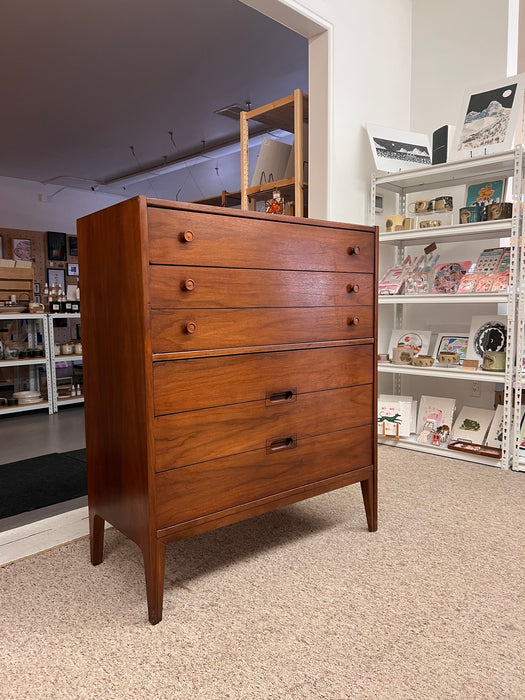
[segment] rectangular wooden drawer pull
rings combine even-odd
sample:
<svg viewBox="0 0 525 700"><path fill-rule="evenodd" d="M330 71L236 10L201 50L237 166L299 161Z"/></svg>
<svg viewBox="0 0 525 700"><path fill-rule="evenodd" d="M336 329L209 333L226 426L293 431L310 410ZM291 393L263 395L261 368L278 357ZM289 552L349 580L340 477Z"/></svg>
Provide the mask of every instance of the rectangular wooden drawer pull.
<svg viewBox="0 0 525 700"><path fill-rule="evenodd" d="M297 399L297 388L291 388L282 391L274 392L267 392L266 399L266 405L269 406L282 403L294 401Z"/></svg>
<svg viewBox="0 0 525 700"><path fill-rule="evenodd" d="M285 450L293 449L297 447L297 435L294 435L283 438L275 438L267 441L266 448L267 454L271 454Z"/></svg>

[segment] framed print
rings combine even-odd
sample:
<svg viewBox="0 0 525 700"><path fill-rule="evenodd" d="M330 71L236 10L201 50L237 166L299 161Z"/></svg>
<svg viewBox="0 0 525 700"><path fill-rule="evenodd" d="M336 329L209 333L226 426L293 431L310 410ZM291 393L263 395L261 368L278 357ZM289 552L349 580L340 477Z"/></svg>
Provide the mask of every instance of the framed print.
<svg viewBox="0 0 525 700"><path fill-rule="evenodd" d="M378 412L377 416L378 430L378 434L387 437L408 437L411 432L413 401L412 397L388 395L381 394L378 400Z"/></svg>
<svg viewBox="0 0 525 700"><path fill-rule="evenodd" d="M492 181L469 185L466 188L466 196L465 207L476 206L482 207L492 203L503 202L506 190L506 180L493 180Z"/></svg>
<svg viewBox="0 0 525 700"><path fill-rule="evenodd" d="M505 151L512 148L518 117L522 109L525 78L525 74L521 74L482 86L473 87L465 92L457 124L451 159L462 159Z"/></svg>
<svg viewBox="0 0 525 700"><path fill-rule="evenodd" d="M67 257L66 250L66 234L64 233L47 231L48 256L48 260L57 261L66 261Z"/></svg>
<svg viewBox="0 0 525 700"><path fill-rule="evenodd" d="M488 446L502 448L503 430L503 405L499 404L495 409L495 413L488 431L485 442Z"/></svg>
<svg viewBox="0 0 525 700"><path fill-rule="evenodd" d="M491 409L487 409L465 406L463 406L459 413L452 430L452 439L467 440L473 443L479 444L483 444L488 429L495 415L495 411Z"/></svg>
<svg viewBox="0 0 525 700"><path fill-rule="evenodd" d="M67 268L67 272L68 276L78 276L79 274L79 267L78 263L68 263Z"/></svg>
<svg viewBox="0 0 525 700"><path fill-rule="evenodd" d="M15 260L31 262L32 261L31 248L31 241L27 239L19 239L15 238L12 240L13 254L13 259Z"/></svg>
<svg viewBox="0 0 525 700"><path fill-rule="evenodd" d="M471 322L466 359L480 360L480 366L485 351L494 351L498 352L506 350L507 332L507 317L502 315L495 315L493 316L474 316Z"/></svg>
<svg viewBox="0 0 525 700"><path fill-rule="evenodd" d="M446 352L457 353L460 357L460 362L461 364L466 357L468 342L468 335L463 335L440 333L437 339L434 352L434 355L437 361L439 353Z"/></svg>
<svg viewBox="0 0 525 700"><path fill-rule="evenodd" d="M65 270L56 268L47 268L47 279L49 288L54 287L60 286L65 294L66 289L65 278Z"/></svg>
<svg viewBox="0 0 525 700"><path fill-rule="evenodd" d="M77 237L75 236L68 236L69 255L73 257L78 257L78 250Z"/></svg>
<svg viewBox="0 0 525 700"><path fill-rule="evenodd" d="M422 430L427 421L433 423L435 428L445 425L450 428L452 425L452 421L455 408L455 399L450 398L436 397L423 395L421 396L418 415L417 430L418 434Z"/></svg>
<svg viewBox="0 0 525 700"><path fill-rule="evenodd" d="M414 352L414 358L421 354L423 355L428 353L431 336L431 331L419 331L411 330L393 329L389 345L389 353L392 358L394 348L399 347L410 347Z"/></svg>
<svg viewBox="0 0 525 700"><path fill-rule="evenodd" d="M377 170L393 172L432 165L431 158L430 142L427 134L400 131L371 124L367 124L367 130Z"/></svg>

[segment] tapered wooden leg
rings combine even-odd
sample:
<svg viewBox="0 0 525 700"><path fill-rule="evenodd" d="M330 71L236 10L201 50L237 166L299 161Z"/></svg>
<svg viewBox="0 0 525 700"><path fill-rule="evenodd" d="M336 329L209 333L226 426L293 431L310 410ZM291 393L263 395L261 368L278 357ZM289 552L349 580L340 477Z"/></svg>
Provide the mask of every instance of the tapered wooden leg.
<svg viewBox="0 0 525 700"><path fill-rule="evenodd" d="M149 550L143 552L145 569L147 599L149 619L150 623L154 625L161 621L162 617L164 581L165 561L165 544L156 539L149 543Z"/></svg>
<svg viewBox="0 0 525 700"><path fill-rule="evenodd" d="M374 477L370 476L368 479L360 482L367 521L369 531L373 532L376 531L378 526L377 521L377 496Z"/></svg>
<svg viewBox="0 0 525 700"><path fill-rule="evenodd" d="M104 531L105 520L98 515L91 509L89 509L90 548L91 559L91 563L96 566L103 561Z"/></svg>

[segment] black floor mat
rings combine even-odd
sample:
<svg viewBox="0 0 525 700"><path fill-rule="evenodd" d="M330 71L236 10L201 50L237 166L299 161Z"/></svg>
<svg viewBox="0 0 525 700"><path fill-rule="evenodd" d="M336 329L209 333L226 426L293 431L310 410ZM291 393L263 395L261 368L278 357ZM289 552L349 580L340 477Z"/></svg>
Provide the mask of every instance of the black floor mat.
<svg viewBox="0 0 525 700"><path fill-rule="evenodd" d="M84 449L63 453L56 453L3 465L0 465L0 518L4 518L87 495L86 457Z"/></svg>

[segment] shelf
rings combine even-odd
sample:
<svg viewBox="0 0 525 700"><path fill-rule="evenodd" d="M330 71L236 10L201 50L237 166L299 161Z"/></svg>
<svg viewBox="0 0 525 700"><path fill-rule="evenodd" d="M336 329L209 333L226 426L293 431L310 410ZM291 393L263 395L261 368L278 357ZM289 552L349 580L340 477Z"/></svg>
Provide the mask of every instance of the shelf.
<svg viewBox="0 0 525 700"><path fill-rule="evenodd" d="M56 362L70 362L75 361L82 360L83 356L81 355L70 354L66 355L55 355L53 359L55 363Z"/></svg>
<svg viewBox="0 0 525 700"><path fill-rule="evenodd" d="M406 246L411 245L427 245L433 242L462 242L472 240L486 240L510 237L512 228L512 219L499 220L465 224L450 225L431 228L404 230L379 234L379 242L385 244Z"/></svg>
<svg viewBox="0 0 525 700"><path fill-rule="evenodd" d="M80 318L81 315L80 312L70 312L68 313L55 313L49 314L49 318L51 319L62 318Z"/></svg>
<svg viewBox="0 0 525 700"><path fill-rule="evenodd" d="M378 443L389 446L412 450L453 459L496 467L501 467L502 461L498 459L476 455L472 455L466 452L460 452L448 449L446 446L442 447L437 447L427 444L416 442L418 441L414 433L410 438L399 438L399 440L384 438L378 436Z"/></svg>
<svg viewBox="0 0 525 700"><path fill-rule="evenodd" d="M67 405L81 403L85 400L83 395L79 397L68 397L58 398L57 400L57 404L62 406L63 405Z"/></svg>
<svg viewBox="0 0 525 700"><path fill-rule="evenodd" d="M477 381L492 383L505 383L505 372L488 372L479 369L475 371L462 370L461 368L443 367L436 365L429 367L418 367L410 365L398 365L390 363L378 363L378 372L380 373L434 377L440 379L446 378L458 380Z"/></svg>
<svg viewBox="0 0 525 700"><path fill-rule="evenodd" d="M396 192L411 192L443 186L451 186L464 184L467 180L477 180L484 181L496 178L513 177L515 162L515 150L497 154L479 157L466 160L449 162L442 165L438 165L379 176L375 180L376 186Z"/></svg>
<svg viewBox="0 0 525 700"><path fill-rule="evenodd" d="M41 319L39 320L45 321L45 314L16 313L13 314L0 312L0 321L5 320L36 320Z"/></svg>
<svg viewBox="0 0 525 700"><path fill-rule="evenodd" d="M39 365L46 364L46 357L40 357L38 358L19 359L5 360L0 360L0 368L4 367L21 366Z"/></svg>
<svg viewBox="0 0 525 700"><path fill-rule="evenodd" d="M245 113L245 119L251 119L268 127L276 129L281 129L290 133L294 133L294 94L288 96ZM303 121L308 122L308 95L301 94L302 103Z"/></svg>
<svg viewBox="0 0 525 700"><path fill-rule="evenodd" d="M489 293L485 294L436 294L414 295L378 295L378 303L381 305L442 303L446 304L487 303L508 303L509 295L500 293Z"/></svg>
<svg viewBox="0 0 525 700"><path fill-rule="evenodd" d="M0 415L14 413L18 413L27 411L31 410L35 410L49 408L49 401L43 401L38 403L30 404L26 404L11 406L0 406Z"/></svg>

